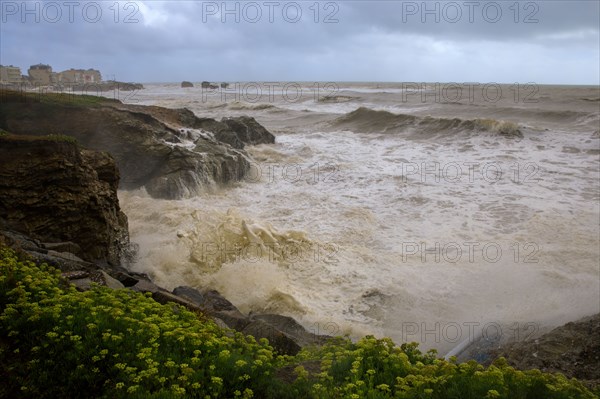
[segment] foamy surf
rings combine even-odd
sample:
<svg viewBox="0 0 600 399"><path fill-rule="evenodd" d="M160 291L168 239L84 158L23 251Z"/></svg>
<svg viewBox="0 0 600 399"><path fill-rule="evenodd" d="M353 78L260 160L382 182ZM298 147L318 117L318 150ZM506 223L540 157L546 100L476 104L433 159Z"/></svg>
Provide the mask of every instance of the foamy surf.
<svg viewBox="0 0 600 399"><path fill-rule="evenodd" d="M419 341L426 348L437 348L443 353L458 345L467 334L500 331L507 337L524 334L598 312L599 204L598 113L593 104L571 89L550 88L545 102L529 105L505 103L443 104L402 103L398 88L354 88L350 85L342 95L356 98L327 101L275 102L277 114L268 109L244 109L278 135L276 144L246 148L253 158L252 171L244 182L182 201L157 201L140 192L120 192L122 205L129 218L132 240L140 244L139 261L131 268L146 273L167 289L182 285L216 288L244 312L273 312L293 316L310 330L337 334L391 336L396 342ZM182 94L160 95L161 106L188 107L200 115L210 115L215 104L192 103ZM225 115L232 109L217 109ZM146 94L152 100L152 87Z"/></svg>

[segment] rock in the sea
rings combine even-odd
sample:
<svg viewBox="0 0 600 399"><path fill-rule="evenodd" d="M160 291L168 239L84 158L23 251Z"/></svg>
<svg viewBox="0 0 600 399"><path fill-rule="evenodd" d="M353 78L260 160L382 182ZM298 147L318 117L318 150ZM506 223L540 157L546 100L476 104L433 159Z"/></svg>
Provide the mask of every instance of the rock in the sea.
<svg viewBox="0 0 600 399"><path fill-rule="evenodd" d="M81 149L78 145L63 137L43 137L5 135L0 137L0 218L3 229L19 232L45 243L58 243L42 252L39 257L62 258L75 263L88 262L106 262L112 265L119 265L122 251L129 245L127 218L120 209L117 194L120 174L110 154ZM77 254L64 255L66 242L74 243L73 249Z"/></svg>
<svg viewBox="0 0 600 399"><path fill-rule="evenodd" d="M210 82L206 81L203 81L201 84L201 86L202 88L217 89L220 87L216 85L215 85Z"/></svg>
<svg viewBox="0 0 600 399"><path fill-rule="evenodd" d="M181 87L184 88L189 88L194 87L193 83L188 81L184 81L181 83Z"/></svg>
<svg viewBox="0 0 600 399"><path fill-rule="evenodd" d="M252 145L261 144L271 144L275 142L275 136L268 131L252 117L244 116L239 116L241 117L223 118L221 121L237 134L239 140L244 143Z"/></svg>

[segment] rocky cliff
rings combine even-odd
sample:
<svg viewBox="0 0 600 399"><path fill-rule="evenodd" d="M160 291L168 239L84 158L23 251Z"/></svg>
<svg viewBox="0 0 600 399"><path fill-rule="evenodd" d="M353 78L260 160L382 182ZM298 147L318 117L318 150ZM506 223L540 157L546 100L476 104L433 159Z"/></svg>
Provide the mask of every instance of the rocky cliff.
<svg viewBox="0 0 600 399"><path fill-rule="evenodd" d="M198 118L188 110L175 110L158 107L127 105L115 100L88 96L73 96L54 94L26 94L17 92L3 91L0 100L0 127L13 133L37 135L62 134L74 137L86 148L109 152L114 158L121 172L121 189L131 189L145 187L149 194L157 198L176 199L192 196L217 184L222 184L242 179L250 167L249 157L243 149L245 143L274 142L274 137L252 118L236 118L237 123L221 122L208 118Z"/></svg>
<svg viewBox="0 0 600 399"><path fill-rule="evenodd" d="M0 230L10 230L23 233L34 239L47 243L47 249L59 253L65 250L88 262L99 262L117 266L120 262L120 255L128 245L128 235L127 218L119 207L117 192L119 173L114 161L109 154L82 149L71 139L59 136L49 137L15 136L4 132L0 134Z"/></svg>

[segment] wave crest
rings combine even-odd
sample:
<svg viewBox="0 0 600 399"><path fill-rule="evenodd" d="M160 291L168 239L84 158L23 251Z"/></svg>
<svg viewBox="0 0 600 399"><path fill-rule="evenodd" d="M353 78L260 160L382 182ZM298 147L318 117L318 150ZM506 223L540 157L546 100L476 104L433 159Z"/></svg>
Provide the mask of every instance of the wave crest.
<svg viewBox="0 0 600 399"><path fill-rule="evenodd" d="M249 262L268 262L283 265L297 261L302 255L310 253L314 243L306 237L306 233L299 231L291 231L281 232L268 223L258 223L244 219L233 210L229 210L217 227L207 232L203 220L204 213L197 211L193 213L191 217L195 220L192 230L178 233L179 237L189 242L190 251L190 260L201 268L202 272L213 272L220 269L224 264L242 261Z"/></svg>
<svg viewBox="0 0 600 399"><path fill-rule="evenodd" d="M423 117L406 114L396 114L386 111L361 107L334 120L332 126L357 132L374 133L397 133L404 132L417 133L425 135L432 134L467 132L489 132L509 137L523 137L519 125L513 122L490 119L465 119L455 118Z"/></svg>
<svg viewBox="0 0 600 399"><path fill-rule="evenodd" d="M260 103L256 104L252 103L248 103L237 101L235 101L227 104L228 108L232 110L264 110L276 108L274 105L270 104Z"/></svg>

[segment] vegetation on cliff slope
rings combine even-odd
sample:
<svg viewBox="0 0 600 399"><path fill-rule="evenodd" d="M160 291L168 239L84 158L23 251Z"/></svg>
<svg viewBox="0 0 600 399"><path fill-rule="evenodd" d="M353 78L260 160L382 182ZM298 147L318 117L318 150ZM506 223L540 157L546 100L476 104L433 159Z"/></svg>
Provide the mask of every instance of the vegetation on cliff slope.
<svg viewBox="0 0 600 399"><path fill-rule="evenodd" d="M57 105L82 106L87 107L100 105L108 103L119 103L118 100L101 96L77 94L73 92L52 93L46 92L29 92L3 89L0 92L0 100L6 103L10 102L19 103L30 103L34 102L38 103L42 103L50 105Z"/></svg>
<svg viewBox="0 0 600 399"><path fill-rule="evenodd" d="M77 139L71 136L62 134L49 134L45 136L37 136L15 135L10 133L0 128L0 137L6 140L21 141L32 141L45 140L55 142L63 142L75 144L78 144Z"/></svg>
<svg viewBox="0 0 600 399"><path fill-rule="evenodd" d="M0 379L0 397L68 398L87 397L169 398L179 396L205 398L438 398L597 398L576 380L568 380L560 374L545 374L535 370L523 372L509 367L502 361L486 369L474 362L462 364L437 359L434 352L422 354L414 344L397 347L390 340L367 337L356 343L340 338L323 347L303 351L295 357L277 356L266 341L257 342L251 337L220 329L210 320L176 305L161 305L146 296L126 289L116 290L100 287L81 293L61 279L58 270L20 258L11 250L0 246ZM295 367L294 381L286 382L278 376L281 367ZM300 365L317 359L322 371L310 374Z"/></svg>

